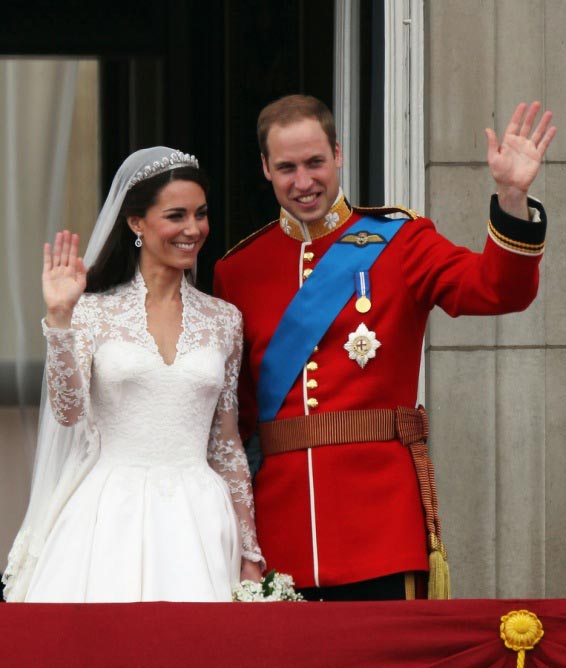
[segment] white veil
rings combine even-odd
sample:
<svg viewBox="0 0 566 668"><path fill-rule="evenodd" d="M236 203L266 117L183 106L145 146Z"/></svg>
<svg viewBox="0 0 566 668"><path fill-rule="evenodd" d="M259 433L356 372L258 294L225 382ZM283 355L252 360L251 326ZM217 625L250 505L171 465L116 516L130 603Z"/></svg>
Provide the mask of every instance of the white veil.
<svg viewBox="0 0 566 668"><path fill-rule="evenodd" d="M65 427L55 421L49 402L45 371L41 399L37 447L32 478L30 500L24 520L8 557L8 563L3 576L5 586L4 595L7 601L24 601L42 547L64 504L100 456L97 430L88 417L72 427ZM140 150L129 156L118 169L89 241L84 258L87 267L93 266L108 237L121 210L127 191L137 183L165 171L186 166L199 167L195 157L167 147L160 146Z"/></svg>

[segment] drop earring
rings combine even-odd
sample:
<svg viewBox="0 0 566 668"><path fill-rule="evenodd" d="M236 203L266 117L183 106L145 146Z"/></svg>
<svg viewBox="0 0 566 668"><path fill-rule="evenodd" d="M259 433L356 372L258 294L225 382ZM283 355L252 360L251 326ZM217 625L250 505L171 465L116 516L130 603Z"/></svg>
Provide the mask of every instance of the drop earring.
<svg viewBox="0 0 566 668"><path fill-rule="evenodd" d="M137 248L141 248L142 246L142 237L141 232L136 232L137 238L134 243Z"/></svg>

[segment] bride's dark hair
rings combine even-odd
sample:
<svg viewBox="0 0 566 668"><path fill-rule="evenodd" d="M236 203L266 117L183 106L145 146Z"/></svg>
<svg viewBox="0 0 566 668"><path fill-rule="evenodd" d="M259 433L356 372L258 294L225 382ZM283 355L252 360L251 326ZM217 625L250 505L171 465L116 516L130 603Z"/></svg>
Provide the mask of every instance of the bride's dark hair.
<svg viewBox="0 0 566 668"><path fill-rule="evenodd" d="M155 203L162 188L172 181L177 180L192 181L201 186L206 195L208 195L208 179L202 170L191 166L175 168L139 182L128 191L119 214L105 243L87 274L86 293L99 293L131 280L135 273L140 250L135 245L136 236L127 223L127 217L132 216L144 217L148 209Z"/></svg>

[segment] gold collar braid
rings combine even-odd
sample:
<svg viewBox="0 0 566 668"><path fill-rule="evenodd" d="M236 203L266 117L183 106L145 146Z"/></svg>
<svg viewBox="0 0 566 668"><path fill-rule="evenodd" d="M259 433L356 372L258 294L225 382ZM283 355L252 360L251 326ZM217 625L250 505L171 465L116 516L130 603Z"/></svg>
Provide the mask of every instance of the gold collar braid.
<svg viewBox="0 0 566 668"><path fill-rule="evenodd" d="M308 229L308 233L311 241L328 235L341 226L351 217L352 210L342 192L338 199L325 216L318 220L307 224L301 223L289 214L285 209L281 208L279 221L282 231L287 235L296 240L301 241L309 240L305 232L305 228Z"/></svg>

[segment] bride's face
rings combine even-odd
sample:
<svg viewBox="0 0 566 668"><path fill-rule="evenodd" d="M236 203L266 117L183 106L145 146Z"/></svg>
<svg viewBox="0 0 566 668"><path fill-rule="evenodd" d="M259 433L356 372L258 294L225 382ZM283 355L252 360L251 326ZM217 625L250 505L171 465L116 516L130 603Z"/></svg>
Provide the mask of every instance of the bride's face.
<svg viewBox="0 0 566 668"><path fill-rule="evenodd" d="M198 253L208 235L209 229L206 196L201 186L193 181L175 180L166 185L159 193L156 203L147 210L145 216L135 220L142 235L141 262L147 265L148 263L186 270L194 266Z"/></svg>

